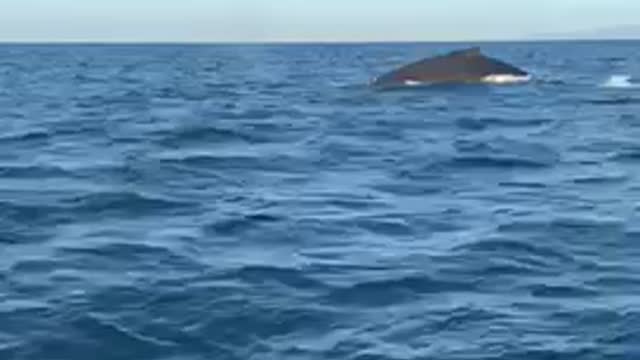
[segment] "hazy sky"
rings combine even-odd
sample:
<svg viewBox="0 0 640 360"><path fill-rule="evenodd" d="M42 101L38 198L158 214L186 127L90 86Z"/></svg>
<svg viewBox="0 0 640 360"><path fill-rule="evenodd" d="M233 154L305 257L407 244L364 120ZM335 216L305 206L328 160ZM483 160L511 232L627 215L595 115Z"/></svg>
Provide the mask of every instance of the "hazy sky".
<svg viewBox="0 0 640 360"><path fill-rule="evenodd" d="M0 0L0 41L319 41L452 40L470 40L516 38L532 34L569 31L621 25L640 25L640 0L634 0Z"/></svg>

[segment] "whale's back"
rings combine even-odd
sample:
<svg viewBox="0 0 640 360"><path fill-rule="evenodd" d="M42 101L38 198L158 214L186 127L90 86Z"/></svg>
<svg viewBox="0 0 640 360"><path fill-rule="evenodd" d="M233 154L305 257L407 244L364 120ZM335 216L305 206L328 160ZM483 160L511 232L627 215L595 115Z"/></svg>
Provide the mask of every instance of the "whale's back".
<svg viewBox="0 0 640 360"><path fill-rule="evenodd" d="M405 66L380 77L374 82L378 85L388 85L414 83L466 82L481 82L493 79L500 79L528 77L526 72L502 61L488 57L482 54L478 48L473 48L466 50L456 51L448 54L425 59Z"/></svg>

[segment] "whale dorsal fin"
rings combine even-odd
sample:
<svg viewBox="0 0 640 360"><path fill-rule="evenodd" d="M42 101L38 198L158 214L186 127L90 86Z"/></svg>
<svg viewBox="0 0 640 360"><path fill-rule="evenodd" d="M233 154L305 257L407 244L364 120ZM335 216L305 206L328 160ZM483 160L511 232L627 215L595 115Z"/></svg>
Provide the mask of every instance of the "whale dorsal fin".
<svg viewBox="0 0 640 360"><path fill-rule="evenodd" d="M480 56L481 54L481 49L478 47L472 47L466 49L458 50L454 51L449 54L449 56L462 56L469 57Z"/></svg>

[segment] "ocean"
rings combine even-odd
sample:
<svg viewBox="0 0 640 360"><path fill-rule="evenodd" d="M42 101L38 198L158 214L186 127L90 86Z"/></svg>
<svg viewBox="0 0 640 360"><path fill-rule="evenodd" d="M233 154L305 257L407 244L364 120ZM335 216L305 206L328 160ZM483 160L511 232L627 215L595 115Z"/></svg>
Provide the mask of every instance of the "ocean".
<svg viewBox="0 0 640 360"><path fill-rule="evenodd" d="M640 347L640 41L591 42L206 45L0 45L0 360L158 359L163 360L385 360L448 359L465 360L638 359ZM528 84L500 86L436 86L380 91L367 86L374 77L408 62L472 45L534 74Z"/></svg>

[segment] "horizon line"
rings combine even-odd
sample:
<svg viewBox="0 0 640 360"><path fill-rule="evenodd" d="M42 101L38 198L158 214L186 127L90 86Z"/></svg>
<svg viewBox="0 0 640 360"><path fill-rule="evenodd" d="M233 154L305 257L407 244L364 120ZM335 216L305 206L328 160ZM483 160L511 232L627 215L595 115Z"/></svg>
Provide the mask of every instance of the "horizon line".
<svg viewBox="0 0 640 360"><path fill-rule="evenodd" d="M475 43L510 43L571 42L626 41L640 41L640 36L635 37L580 37L518 38L492 39L463 39L441 40L423 40L419 39L411 40L407 39L387 40L320 40L316 39L310 40L288 40L284 39L280 40L73 40L69 39L53 40L0 40L0 46L3 45L288 45L331 44L331 45L350 44L442 44Z"/></svg>

